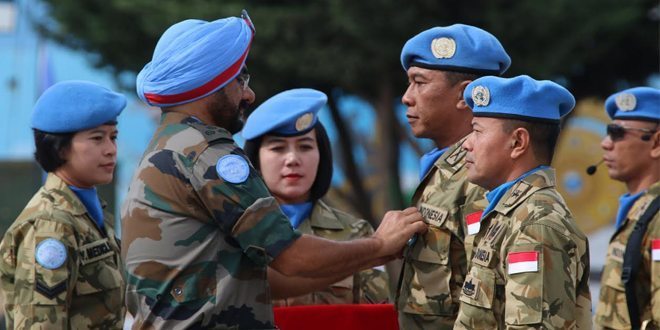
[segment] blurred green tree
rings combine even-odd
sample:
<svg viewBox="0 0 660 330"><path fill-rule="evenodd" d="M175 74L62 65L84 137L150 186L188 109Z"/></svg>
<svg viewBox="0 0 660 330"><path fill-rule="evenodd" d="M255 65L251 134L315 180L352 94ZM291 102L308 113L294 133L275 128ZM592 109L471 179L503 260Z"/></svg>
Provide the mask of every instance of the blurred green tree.
<svg viewBox="0 0 660 330"><path fill-rule="evenodd" d="M458 23L472 24L488 30L499 38L514 61L506 76L527 74L539 79L554 79L567 86L577 97L606 95L620 88L644 83L650 74L659 72L659 28L660 7L656 0L560 0L538 1L486 0L464 1L412 0L408 1L380 0L363 1L345 0L302 1L298 0L256 0L252 1L172 0L44 0L49 6L53 21L40 24L40 29L45 35L71 47L91 52L97 67L111 67L118 77L139 71L149 60L158 37L172 23L187 18L215 19L227 16L237 16L242 8L248 9L258 31L248 62L254 78L251 82L259 98L258 103L276 92L292 87L314 87L330 95L330 108L339 136L338 156L347 179L346 189L341 190L346 201L365 218L371 220L388 209L402 208L407 203L401 190L399 168L399 145L408 142L420 152L415 140L402 128L394 111L405 88L406 78L399 62L400 51L406 40L427 28ZM372 141L357 141L350 125L339 113L335 101L345 93L357 95L373 105L376 114L375 137ZM359 171L366 164L357 164L352 151L356 143L367 143L370 173Z"/></svg>

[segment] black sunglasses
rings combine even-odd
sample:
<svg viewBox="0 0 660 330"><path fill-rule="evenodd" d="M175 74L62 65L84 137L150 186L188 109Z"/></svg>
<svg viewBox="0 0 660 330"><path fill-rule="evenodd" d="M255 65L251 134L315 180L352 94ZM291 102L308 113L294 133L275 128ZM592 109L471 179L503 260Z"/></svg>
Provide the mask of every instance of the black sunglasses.
<svg viewBox="0 0 660 330"><path fill-rule="evenodd" d="M606 132L612 141L618 141L623 139L626 131L631 131L629 130L644 132L642 133L646 133L641 136L642 141L648 141L652 138L650 137L657 131L655 130L640 128L636 128L624 127L620 125L616 124L608 124L606 128Z"/></svg>

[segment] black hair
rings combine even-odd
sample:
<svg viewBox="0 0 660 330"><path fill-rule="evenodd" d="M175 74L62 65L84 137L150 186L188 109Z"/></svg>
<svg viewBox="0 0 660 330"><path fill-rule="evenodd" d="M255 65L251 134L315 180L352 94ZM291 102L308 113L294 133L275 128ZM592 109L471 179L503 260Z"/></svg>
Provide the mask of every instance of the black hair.
<svg viewBox="0 0 660 330"><path fill-rule="evenodd" d="M66 150L70 148L75 132L67 133L49 133L37 129L33 129L35 145L35 149L34 156L38 164L47 172L53 172L66 163L66 160L63 156Z"/></svg>
<svg viewBox="0 0 660 330"><path fill-rule="evenodd" d="M321 122L317 122L314 127L320 158L316 178L310 189L310 200L314 202L323 197L330 188L333 170L332 152L331 147L327 133ZM263 139L263 135L259 137L245 142L244 151L256 169L260 171L259 152Z"/></svg>
<svg viewBox="0 0 660 330"><path fill-rule="evenodd" d="M473 81L481 77L482 77L482 75L475 73L471 73L452 71L444 71L445 75L445 78L450 85L453 86L463 81Z"/></svg>
<svg viewBox="0 0 660 330"><path fill-rule="evenodd" d="M507 134L518 128L523 128L528 131L530 138L530 143L536 159L545 165L550 165L554 156L555 149L561 129L560 124L558 123L540 122L534 122L515 119L504 119L502 127Z"/></svg>

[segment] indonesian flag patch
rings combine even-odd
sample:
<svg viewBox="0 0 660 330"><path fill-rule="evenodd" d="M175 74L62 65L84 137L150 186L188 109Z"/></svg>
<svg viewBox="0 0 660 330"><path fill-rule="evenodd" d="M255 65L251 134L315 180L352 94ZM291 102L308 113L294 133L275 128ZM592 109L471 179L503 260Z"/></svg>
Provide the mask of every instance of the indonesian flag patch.
<svg viewBox="0 0 660 330"><path fill-rule="evenodd" d="M509 275L527 272L538 272L539 268L539 252L535 251L530 251L526 252L512 252L508 253L507 259L508 267L508 273Z"/></svg>
<svg viewBox="0 0 660 330"><path fill-rule="evenodd" d="M660 261L660 239L653 239L652 242L652 260L655 261Z"/></svg>
<svg viewBox="0 0 660 330"><path fill-rule="evenodd" d="M484 211L478 211L480 212L475 212L467 215L466 218L467 227L468 235L473 235L478 233L480 229L480 220L482 216L483 212Z"/></svg>

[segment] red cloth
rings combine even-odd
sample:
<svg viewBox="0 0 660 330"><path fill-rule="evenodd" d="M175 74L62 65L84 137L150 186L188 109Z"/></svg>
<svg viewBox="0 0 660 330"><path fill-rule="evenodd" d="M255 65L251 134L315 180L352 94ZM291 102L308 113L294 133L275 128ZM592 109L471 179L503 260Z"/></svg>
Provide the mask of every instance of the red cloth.
<svg viewBox="0 0 660 330"><path fill-rule="evenodd" d="M274 312L275 324L282 330L314 329L315 330L347 330L354 329L367 330L371 329L378 330L399 330L398 325L397 314L392 304L362 304L358 305L316 305L284 307L274 307Z"/></svg>

